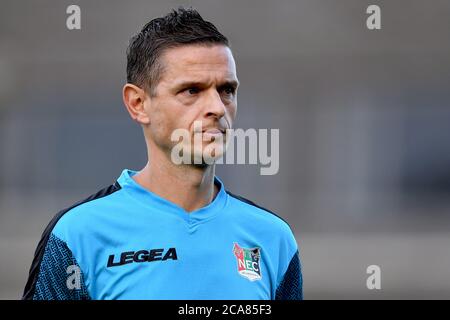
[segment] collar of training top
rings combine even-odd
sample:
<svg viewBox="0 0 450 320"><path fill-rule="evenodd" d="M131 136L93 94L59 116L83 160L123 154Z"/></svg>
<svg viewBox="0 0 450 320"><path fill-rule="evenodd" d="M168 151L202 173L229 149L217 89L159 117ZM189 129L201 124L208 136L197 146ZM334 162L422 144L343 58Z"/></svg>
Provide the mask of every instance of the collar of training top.
<svg viewBox="0 0 450 320"><path fill-rule="evenodd" d="M124 169L117 181L119 183L123 190L130 194L132 198L142 203L143 205L155 210L160 210L169 213L178 215L187 222L191 224L208 220L214 217L222 211L226 204L228 196L223 183L216 175L214 178L214 183L219 187L219 191L214 200L206 206L188 213L186 210L174 203L169 201L146 189L140 185L132 178L138 171L128 169Z"/></svg>

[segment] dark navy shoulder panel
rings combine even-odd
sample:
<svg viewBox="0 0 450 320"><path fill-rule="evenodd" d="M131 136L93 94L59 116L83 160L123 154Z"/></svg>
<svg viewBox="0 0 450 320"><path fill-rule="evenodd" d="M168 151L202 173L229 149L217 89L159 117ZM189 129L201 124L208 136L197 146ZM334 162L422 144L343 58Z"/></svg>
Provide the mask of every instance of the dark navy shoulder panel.
<svg viewBox="0 0 450 320"><path fill-rule="evenodd" d="M303 300L303 293L302 286L303 288L301 267L298 250L291 260L287 270L284 275L283 279L277 288L276 293L275 300Z"/></svg>
<svg viewBox="0 0 450 320"><path fill-rule="evenodd" d="M90 298L85 284L83 274L80 267L66 243L55 236L51 234L48 240L44 255L43 255L33 297L33 300L90 300Z"/></svg>
<svg viewBox="0 0 450 320"><path fill-rule="evenodd" d="M87 202L107 196L121 189L120 184L116 181L115 183L107 187L100 190L96 193L83 200L80 201L70 207L60 211L53 218L47 226L44 231L39 242L35 252L32 264L30 268L29 275L24 291L22 299L27 300L33 299L35 292L36 288L36 284L38 280L39 272L49 239L53 229L57 223L63 216L63 215L71 210L76 207Z"/></svg>

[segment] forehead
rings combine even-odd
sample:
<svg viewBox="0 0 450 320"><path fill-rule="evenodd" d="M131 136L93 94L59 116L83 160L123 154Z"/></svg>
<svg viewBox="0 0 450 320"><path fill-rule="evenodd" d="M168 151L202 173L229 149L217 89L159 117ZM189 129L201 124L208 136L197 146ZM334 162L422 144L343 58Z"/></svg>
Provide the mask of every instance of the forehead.
<svg viewBox="0 0 450 320"><path fill-rule="evenodd" d="M196 44L192 45L187 45L168 49L162 54L161 59L163 66L163 72L161 81L170 81L182 79L190 80L207 81L211 78L224 78L232 80L236 80L236 71L235 62L230 49L226 46L222 45L207 45Z"/></svg>

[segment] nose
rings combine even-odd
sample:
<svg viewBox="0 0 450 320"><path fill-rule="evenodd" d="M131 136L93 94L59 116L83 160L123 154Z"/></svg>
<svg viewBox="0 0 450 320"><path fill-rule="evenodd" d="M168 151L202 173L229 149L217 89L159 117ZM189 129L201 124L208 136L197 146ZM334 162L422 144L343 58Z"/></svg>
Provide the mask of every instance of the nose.
<svg viewBox="0 0 450 320"><path fill-rule="evenodd" d="M206 101L205 115L207 118L212 117L214 117L218 119L222 118L225 114L226 110L225 106L221 98L219 93L215 90L212 90L212 92L209 96L208 101Z"/></svg>

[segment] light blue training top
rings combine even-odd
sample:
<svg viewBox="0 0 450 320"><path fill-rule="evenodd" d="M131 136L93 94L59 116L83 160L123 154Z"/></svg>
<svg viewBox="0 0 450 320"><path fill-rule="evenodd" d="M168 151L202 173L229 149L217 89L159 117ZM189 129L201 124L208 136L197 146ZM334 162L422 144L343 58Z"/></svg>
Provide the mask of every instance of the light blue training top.
<svg viewBox="0 0 450 320"><path fill-rule="evenodd" d="M189 212L142 187L132 177L137 172L125 169L115 183L56 215L45 230L37 249L23 299L239 299L302 299L302 277L297 243L288 224L275 214L225 190L224 184L215 176L215 183L220 189L214 200L203 208Z"/></svg>

